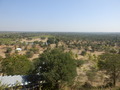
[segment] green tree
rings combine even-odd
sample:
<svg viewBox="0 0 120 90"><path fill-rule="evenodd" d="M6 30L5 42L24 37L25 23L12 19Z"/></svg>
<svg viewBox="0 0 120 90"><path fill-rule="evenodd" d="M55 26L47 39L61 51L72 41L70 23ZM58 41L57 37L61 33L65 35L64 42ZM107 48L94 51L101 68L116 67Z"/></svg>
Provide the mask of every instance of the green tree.
<svg viewBox="0 0 120 90"><path fill-rule="evenodd" d="M98 66L100 70L102 70L106 71L106 74L110 76L110 78L112 81L113 86L115 86L119 76L120 76L120 55L118 54L102 54L104 55L100 55L100 57L98 61Z"/></svg>
<svg viewBox="0 0 120 90"><path fill-rule="evenodd" d="M85 63L85 61L83 60L75 60L76 62L76 66L79 67Z"/></svg>
<svg viewBox="0 0 120 90"><path fill-rule="evenodd" d="M47 39L45 37L41 37L42 40Z"/></svg>
<svg viewBox="0 0 120 90"><path fill-rule="evenodd" d="M14 54L16 55L10 55L12 56L5 58L6 59L2 60L1 66L2 64L2 71L4 74L11 75L26 75L30 69L31 67L31 62L25 57L27 56L22 55L18 55Z"/></svg>
<svg viewBox="0 0 120 90"><path fill-rule="evenodd" d="M47 43L50 44L54 44L55 42L55 38L51 37L49 39L48 37Z"/></svg>
<svg viewBox="0 0 120 90"><path fill-rule="evenodd" d="M36 66L36 70L35 68L36 73L40 73L43 77L46 82L49 86L49 90L50 90L50 87L52 87L52 89L56 89L56 90L62 87L63 85L68 84L74 80L74 78L76 75L76 68L75 61L71 55L71 54L67 52L68 53L64 53L62 50L58 49L52 49L54 50L49 50L43 53L37 61Z"/></svg>
<svg viewBox="0 0 120 90"><path fill-rule="evenodd" d="M35 54L39 53L39 49L34 47L35 48L31 48L30 51L34 52Z"/></svg>
<svg viewBox="0 0 120 90"><path fill-rule="evenodd" d="M2 56L0 56L0 63L3 59Z"/></svg>
<svg viewBox="0 0 120 90"><path fill-rule="evenodd" d="M2 69L1 63L3 59L0 55L0 73L3 73L1 72L2 70L1 67Z"/></svg>
<svg viewBox="0 0 120 90"><path fill-rule="evenodd" d="M93 67L91 67L89 71L86 72L87 77L88 79L91 83L92 85L92 83L95 79L97 74L97 69Z"/></svg>
<svg viewBox="0 0 120 90"><path fill-rule="evenodd" d="M13 48L7 47L6 49L6 53L11 53L12 49Z"/></svg>
<svg viewBox="0 0 120 90"><path fill-rule="evenodd" d="M28 58L32 58L34 54L34 52L32 51L28 51L27 50L26 55Z"/></svg>
<svg viewBox="0 0 120 90"><path fill-rule="evenodd" d="M120 50L119 48L118 54L120 54Z"/></svg>
<svg viewBox="0 0 120 90"><path fill-rule="evenodd" d="M86 54L86 51L82 51L81 54L83 56L87 55Z"/></svg>
<svg viewBox="0 0 120 90"><path fill-rule="evenodd" d="M114 49L112 49L111 48L110 53L116 53L118 52Z"/></svg>

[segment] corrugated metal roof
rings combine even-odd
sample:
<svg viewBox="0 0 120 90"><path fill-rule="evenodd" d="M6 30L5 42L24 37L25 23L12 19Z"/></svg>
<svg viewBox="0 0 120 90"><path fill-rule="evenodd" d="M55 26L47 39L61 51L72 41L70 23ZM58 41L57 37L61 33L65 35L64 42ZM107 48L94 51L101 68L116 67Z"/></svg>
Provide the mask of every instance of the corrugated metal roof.
<svg viewBox="0 0 120 90"><path fill-rule="evenodd" d="M27 76L21 75L17 75L13 76L0 76L0 80L1 84L3 84L7 85L11 87L11 86L15 86L16 84L23 85L27 85L28 83L26 79Z"/></svg>

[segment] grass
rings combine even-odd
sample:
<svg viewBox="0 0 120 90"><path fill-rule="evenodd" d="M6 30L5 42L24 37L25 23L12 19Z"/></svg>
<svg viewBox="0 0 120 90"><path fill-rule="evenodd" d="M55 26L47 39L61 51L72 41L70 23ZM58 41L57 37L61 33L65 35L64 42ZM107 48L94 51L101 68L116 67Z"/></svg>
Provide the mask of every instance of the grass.
<svg viewBox="0 0 120 90"><path fill-rule="evenodd" d="M34 39L44 37L48 38L49 37L55 37L52 35L39 35L41 36L36 36L30 37Z"/></svg>
<svg viewBox="0 0 120 90"><path fill-rule="evenodd" d="M0 38L0 43L3 44L10 44L14 43L14 40L10 38Z"/></svg>

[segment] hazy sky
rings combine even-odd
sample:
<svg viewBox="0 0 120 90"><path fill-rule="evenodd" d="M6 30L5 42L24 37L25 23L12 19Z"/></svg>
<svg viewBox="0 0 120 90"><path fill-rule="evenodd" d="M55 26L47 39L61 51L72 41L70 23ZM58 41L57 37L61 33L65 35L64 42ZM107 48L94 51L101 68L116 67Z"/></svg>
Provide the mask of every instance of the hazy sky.
<svg viewBox="0 0 120 90"><path fill-rule="evenodd" d="M120 32L120 0L0 0L0 31L45 31L71 32Z"/></svg>

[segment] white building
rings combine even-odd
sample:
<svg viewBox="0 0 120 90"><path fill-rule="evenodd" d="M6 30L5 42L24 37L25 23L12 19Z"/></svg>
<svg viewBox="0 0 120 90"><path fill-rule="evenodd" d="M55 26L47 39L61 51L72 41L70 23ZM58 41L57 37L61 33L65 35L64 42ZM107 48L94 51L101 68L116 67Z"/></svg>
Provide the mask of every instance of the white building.
<svg viewBox="0 0 120 90"><path fill-rule="evenodd" d="M20 48L16 48L17 51L22 51L22 49Z"/></svg>

